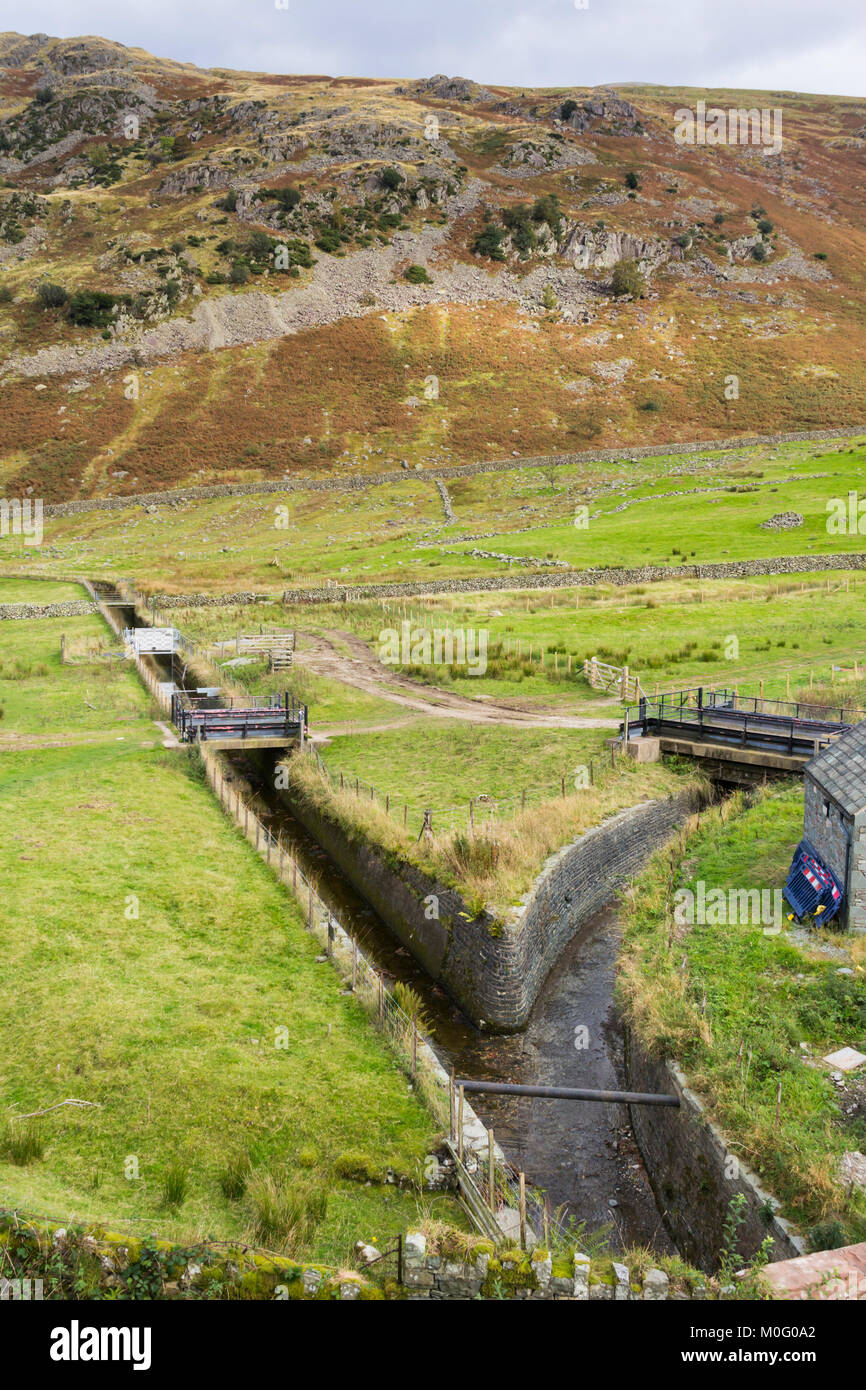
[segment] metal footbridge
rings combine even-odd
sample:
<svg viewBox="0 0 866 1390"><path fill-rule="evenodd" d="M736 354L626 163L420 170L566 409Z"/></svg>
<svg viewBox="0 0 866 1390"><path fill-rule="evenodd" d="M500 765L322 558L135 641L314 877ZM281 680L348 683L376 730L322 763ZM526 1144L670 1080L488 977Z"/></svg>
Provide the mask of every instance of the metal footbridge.
<svg viewBox="0 0 866 1390"><path fill-rule="evenodd" d="M183 743L202 742L222 749L283 747L294 741L303 746L307 725L307 706L297 702L289 694L273 697L269 703L253 700L243 703L216 695L193 695L185 691L176 691L172 694L171 718Z"/></svg>
<svg viewBox="0 0 866 1390"><path fill-rule="evenodd" d="M866 711L844 706L828 708L801 702L780 701L739 694L737 690L696 687L650 697L642 696L636 706L627 707L621 729L622 739L659 738L661 752L698 758L712 765L717 776L727 771L733 781L754 781L756 774L786 775L798 772L815 754L866 717Z"/></svg>

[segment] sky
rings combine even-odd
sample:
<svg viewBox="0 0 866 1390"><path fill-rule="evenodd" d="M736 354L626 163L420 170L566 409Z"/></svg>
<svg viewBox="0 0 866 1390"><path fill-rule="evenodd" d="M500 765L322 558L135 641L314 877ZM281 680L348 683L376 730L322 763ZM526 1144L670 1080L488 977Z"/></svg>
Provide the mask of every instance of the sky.
<svg viewBox="0 0 866 1390"><path fill-rule="evenodd" d="M866 96L866 4L859 0L606 0L124 0L2 0L0 22L6 29L67 37L92 33L198 66L273 72L418 78L440 72L511 86L578 86L640 82L705 88L728 87Z"/></svg>

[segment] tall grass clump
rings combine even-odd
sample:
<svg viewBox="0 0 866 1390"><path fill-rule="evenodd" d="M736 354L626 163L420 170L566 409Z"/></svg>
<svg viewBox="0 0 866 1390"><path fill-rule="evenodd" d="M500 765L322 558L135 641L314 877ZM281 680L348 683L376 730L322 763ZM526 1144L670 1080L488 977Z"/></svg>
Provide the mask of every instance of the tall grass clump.
<svg viewBox="0 0 866 1390"><path fill-rule="evenodd" d="M317 1229L327 1215L327 1195L322 1189L308 1182L290 1179L287 1174L268 1171L257 1171L252 1174L246 1185L251 1231L254 1242L267 1248L291 1254L300 1252L311 1243Z"/></svg>
<svg viewBox="0 0 866 1390"><path fill-rule="evenodd" d="M44 1151L44 1142L40 1126L37 1121L31 1119L23 1121L10 1120L7 1124L6 1130L0 1143L0 1155L12 1164L23 1167L35 1161L42 1159Z"/></svg>
<svg viewBox="0 0 866 1390"><path fill-rule="evenodd" d="M162 1203L165 1208L175 1210L181 1206L186 1198L188 1187L189 1169L187 1164L181 1159L173 1159L168 1166L162 1179Z"/></svg>

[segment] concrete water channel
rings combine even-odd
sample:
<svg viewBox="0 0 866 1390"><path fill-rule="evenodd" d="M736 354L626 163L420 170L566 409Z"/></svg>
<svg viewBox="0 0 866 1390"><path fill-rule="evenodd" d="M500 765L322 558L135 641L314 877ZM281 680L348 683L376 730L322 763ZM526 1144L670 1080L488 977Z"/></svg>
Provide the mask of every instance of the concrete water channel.
<svg viewBox="0 0 866 1390"><path fill-rule="evenodd" d="M615 907L610 903L579 930L550 974L523 1032L505 1035L479 1031L407 951L293 814L286 792L274 788L274 753L224 752L226 774L252 794L252 804L262 822L288 846L330 910L388 982L403 981L420 994L437 1052L458 1077L539 1085L625 1089L622 1036L612 994L620 928ZM606 1227L611 1250L644 1245L658 1254L674 1252L632 1134L627 1108L617 1104L480 1094L472 1097L473 1107L495 1134L510 1161L526 1174L527 1183L548 1193L551 1207L592 1233ZM183 671L171 656L144 658L161 679L181 682ZM132 610L120 609L117 615L130 626L140 621Z"/></svg>

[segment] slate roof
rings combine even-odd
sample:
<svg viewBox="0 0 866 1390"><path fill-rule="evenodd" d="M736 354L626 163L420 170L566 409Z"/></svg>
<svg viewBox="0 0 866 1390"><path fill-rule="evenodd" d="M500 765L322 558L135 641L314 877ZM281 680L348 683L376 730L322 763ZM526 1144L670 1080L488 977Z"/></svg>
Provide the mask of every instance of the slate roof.
<svg viewBox="0 0 866 1390"><path fill-rule="evenodd" d="M854 815L866 808L866 721L858 724L837 739L808 762L805 769L813 778L845 812Z"/></svg>

